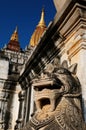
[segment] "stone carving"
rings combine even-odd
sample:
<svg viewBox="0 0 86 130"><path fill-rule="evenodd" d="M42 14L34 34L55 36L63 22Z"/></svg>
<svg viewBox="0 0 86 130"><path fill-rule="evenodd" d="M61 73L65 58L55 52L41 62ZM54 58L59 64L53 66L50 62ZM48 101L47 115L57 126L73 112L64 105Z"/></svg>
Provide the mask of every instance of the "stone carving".
<svg viewBox="0 0 86 130"><path fill-rule="evenodd" d="M38 78L39 79L34 79L33 82L35 100L36 108L37 109L34 113L30 121L24 128L24 130L86 130L85 125L82 114L81 103L81 88L80 83L76 75L77 65L78 64L74 64L69 67L68 66L67 61L65 61L60 65L56 66L56 63L53 62L51 66L49 65L51 69L51 71L49 71L49 68L46 68L45 72L41 74Z"/></svg>

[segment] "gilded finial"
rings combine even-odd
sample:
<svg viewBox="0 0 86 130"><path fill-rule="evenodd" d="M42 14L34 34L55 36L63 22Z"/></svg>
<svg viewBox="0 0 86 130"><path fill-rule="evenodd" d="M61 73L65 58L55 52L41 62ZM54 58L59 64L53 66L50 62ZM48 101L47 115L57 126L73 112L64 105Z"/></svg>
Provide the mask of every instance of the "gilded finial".
<svg viewBox="0 0 86 130"><path fill-rule="evenodd" d="M17 33L18 33L18 28L17 25L14 32Z"/></svg>
<svg viewBox="0 0 86 130"><path fill-rule="evenodd" d="M18 41L18 27L16 26L15 30L10 39L10 40L14 41Z"/></svg>
<svg viewBox="0 0 86 130"><path fill-rule="evenodd" d="M41 16L40 20L38 24L38 26L40 26L43 27L41 26L46 27L45 20L44 19L45 13L44 12L44 8L42 8Z"/></svg>

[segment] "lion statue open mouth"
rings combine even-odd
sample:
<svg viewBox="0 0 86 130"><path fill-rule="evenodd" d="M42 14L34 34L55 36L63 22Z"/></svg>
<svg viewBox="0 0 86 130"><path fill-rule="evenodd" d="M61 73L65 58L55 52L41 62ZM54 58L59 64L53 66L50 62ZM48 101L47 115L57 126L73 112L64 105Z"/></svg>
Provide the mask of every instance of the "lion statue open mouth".
<svg viewBox="0 0 86 130"><path fill-rule="evenodd" d="M27 123L26 127L23 129L26 130L85 130L85 125L82 114L81 103L81 88L80 83L76 75L77 64L74 64L69 67L68 68L67 61L64 61L61 65L57 65L49 64L48 66L42 74L33 80L34 94L34 99L36 107L36 110L33 115L29 123Z"/></svg>

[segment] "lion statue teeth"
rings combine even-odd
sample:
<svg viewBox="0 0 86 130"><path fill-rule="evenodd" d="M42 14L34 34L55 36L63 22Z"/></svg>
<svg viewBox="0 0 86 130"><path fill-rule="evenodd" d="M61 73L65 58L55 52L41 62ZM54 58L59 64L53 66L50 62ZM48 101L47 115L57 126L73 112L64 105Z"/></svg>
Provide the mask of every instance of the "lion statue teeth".
<svg viewBox="0 0 86 130"><path fill-rule="evenodd" d="M33 115L29 123L27 123L26 128L25 126L24 130L86 130L85 125L82 114L81 99L81 86L79 80L76 75L77 69L77 64L74 64L69 67L68 66L67 61L63 61L62 65L58 64L54 63L54 62L47 67L42 75L38 76L38 78L33 80L34 94L35 99L34 100L36 106L36 110Z"/></svg>

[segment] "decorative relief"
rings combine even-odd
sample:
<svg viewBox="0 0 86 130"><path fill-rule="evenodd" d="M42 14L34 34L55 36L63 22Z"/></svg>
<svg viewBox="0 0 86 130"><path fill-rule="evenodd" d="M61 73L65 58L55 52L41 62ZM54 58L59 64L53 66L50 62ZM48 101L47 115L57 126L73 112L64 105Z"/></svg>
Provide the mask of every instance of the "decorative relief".
<svg viewBox="0 0 86 130"><path fill-rule="evenodd" d="M34 94L35 99L34 99L36 106L36 111L34 112L32 117L30 121L23 129L24 130L86 130L85 125L82 114L81 103L81 86L79 81L76 75L77 69L77 64L74 64L69 67L68 66L67 61L64 61L60 66L60 63L56 63L54 62L47 67L46 68L43 74L42 74L37 78L33 80Z"/></svg>

